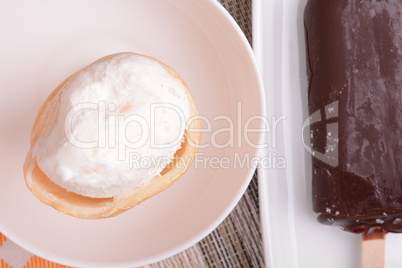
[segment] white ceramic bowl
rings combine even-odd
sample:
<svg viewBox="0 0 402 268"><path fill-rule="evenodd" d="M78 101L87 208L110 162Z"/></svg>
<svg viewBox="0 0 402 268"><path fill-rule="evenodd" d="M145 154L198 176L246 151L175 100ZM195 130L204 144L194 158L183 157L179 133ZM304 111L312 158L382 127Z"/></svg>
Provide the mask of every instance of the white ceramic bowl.
<svg viewBox="0 0 402 268"><path fill-rule="evenodd" d="M252 116L264 114L263 92L250 47L238 27L228 13L215 0L86 0L60 1L42 0L22 1L0 0L0 124L1 128L0 137L0 230L13 241L35 254L47 259L67 265L83 267L131 267L152 263L177 253L196 243L214 229L231 211L244 192L254 171L251 161L258 151L243 135L243 127ZM84 220L65 215L39 202L25 185L22 172L25 155L28 150L30 130L39 107L49 93L65 78L80 68L105 55L123 51L131 51L153 56L173 67L186 81L197 102L201 115L205 117L204 128L208 127L206 120L210 121L211 131L204 130L202 143L206 148L200 149L196 163L179 181L167 190L131 210L113 218L98 220ZM254 145L261 141L261 133L251 133ZM263 124L257 120L250 120L252 127L261 128ZM223 128L234 127L233 136ZM225 145L231 137L233 142ZM227 119L232 119L233 126Z"/></svg>

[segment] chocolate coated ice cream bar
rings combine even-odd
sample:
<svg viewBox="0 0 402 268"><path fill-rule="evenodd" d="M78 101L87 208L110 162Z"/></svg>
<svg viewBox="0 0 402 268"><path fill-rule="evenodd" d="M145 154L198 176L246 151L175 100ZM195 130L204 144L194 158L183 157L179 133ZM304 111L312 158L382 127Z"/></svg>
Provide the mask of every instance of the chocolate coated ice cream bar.
<svg viewBox="0 0 402 268"><path fill-rule="evenodd" d="M322 119L310 125L313 153L325 155L335 151L337 159L313 157L313 176L312 181L313 209L321 223L340 226L345 230L357 233L368 233L370 229L375 228L388 232L402 232L402 0L389 0L309 0L305 10L304 18L307 55L308 89L308 102L310 115L318 111Z"/></svg>

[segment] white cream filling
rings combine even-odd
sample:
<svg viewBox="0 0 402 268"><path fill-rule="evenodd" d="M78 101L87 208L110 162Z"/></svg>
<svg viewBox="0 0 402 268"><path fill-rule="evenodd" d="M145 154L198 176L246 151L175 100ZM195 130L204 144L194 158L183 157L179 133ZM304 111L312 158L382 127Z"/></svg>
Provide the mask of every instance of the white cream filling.
<svg viewBox="0 0 402 268"><path fill-rule="evenodd" d="M54 106L51 112L56 118L55 122L46 126L45 134L40 137L31 151L42 171L54 182L67 190L89 197L112 197L134 187L139 186L159 174L170 161L181 146L187 121L190 115L189 104L185 87L180 80L171 76L160 63L147 57L130 53L122 53L105 60L98 61L85 68L72 77L56 97Z"/></svg>

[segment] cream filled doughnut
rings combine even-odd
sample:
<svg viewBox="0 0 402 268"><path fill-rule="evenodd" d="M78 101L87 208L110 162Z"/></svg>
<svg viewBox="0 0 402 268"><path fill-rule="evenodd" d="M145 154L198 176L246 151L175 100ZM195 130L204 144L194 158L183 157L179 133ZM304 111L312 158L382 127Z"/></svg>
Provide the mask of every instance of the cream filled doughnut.
<svg viewBox="0 0 402 268"><path fill-rule="evenodd" d="M42 106L37 116L31 135L31 147L28 153L24 167L25 180L30 190L43 202L67 214L82 218L102 218L116 215L134 206L168 187L184 173L192 162L200 140L200 133L189 130L188 122L192 121L192 129L199 129L198 111L189 90L180 76L170 68L156 59L142 55L128 52L110 55L100 59L77 72L68 78L55 89Z"/></svg>

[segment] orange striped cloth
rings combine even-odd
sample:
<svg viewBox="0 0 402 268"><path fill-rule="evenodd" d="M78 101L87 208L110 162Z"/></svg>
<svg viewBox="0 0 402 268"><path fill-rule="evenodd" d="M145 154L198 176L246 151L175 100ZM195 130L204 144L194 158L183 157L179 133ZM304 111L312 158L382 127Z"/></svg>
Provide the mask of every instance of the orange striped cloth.
<svg viewBox="0 0 402 268"><path fill-rule="evenodd" d="M52 262L31 254L27 252L10 241L3 235L0 232L0 268L74 268L72 267L63 265ZM16 257L18 257L18 261L15 260ZM144 268L143 266L138 268Z"/></svg>
<svg viewBox="0 0 402 268"><path fill-rule="evenodd" d="M0 268L70 268L70 267L51 262L41 258L33 255L29 257L24 251L22 255L17 253L19 247L14 244L6 248L6 243L12 243L11 241L7 241L6 237L0 233L0 252L4 254L0 254ZM16 262L13 260L8 260L6 255L13 256L17 256L26 255L21 259L29 259L24 263L19 262L13 266L10 264ZM25 250L21 248L21 252ZM13 267L17 265L21 267Z"/></svg>

